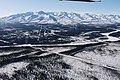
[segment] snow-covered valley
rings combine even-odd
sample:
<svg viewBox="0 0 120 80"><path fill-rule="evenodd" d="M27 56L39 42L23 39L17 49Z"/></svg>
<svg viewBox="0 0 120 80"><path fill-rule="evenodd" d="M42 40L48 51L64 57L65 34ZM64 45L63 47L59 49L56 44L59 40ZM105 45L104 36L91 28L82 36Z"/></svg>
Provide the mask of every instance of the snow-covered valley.
<svg viewBox="0 0 120 80"><path fill-rule="evenodd" d="M120 16L118 15L111 15L87 14L89 13L81 14L76 13L58 12L45 12L42 11L38 12L30 12L12 15L7 17L4 17L0 19L0 80L120 80L120 63L119 65L120 59Z"/></svg>
<svg viewBox="0 0 120 80"><path fill-rule="evenodd" d="M84 47L77 46L69 47L63 46L65 47L49 47L29 46L31 47L26 46L22 47L21 46L17 47L8 47L0 48L1 52L4 52L4 54L7 48L9 53L9 54L0 55L0 79L3 80L14 80L12 79L17 80L15 79L22 80L26 79L29 80L33 80L38 79L47 80L45 79L51 80L49 79L56 80L62 80L60 79L67 80L120 80L120 76L119 78L120 72L120 63L119 65L120 59L120 42L113 42L109 43L104 43L96 45L91 45ZM21 52L14 52L17 51L18 48ZM38 75L40 76L35 76Z"/></svg>

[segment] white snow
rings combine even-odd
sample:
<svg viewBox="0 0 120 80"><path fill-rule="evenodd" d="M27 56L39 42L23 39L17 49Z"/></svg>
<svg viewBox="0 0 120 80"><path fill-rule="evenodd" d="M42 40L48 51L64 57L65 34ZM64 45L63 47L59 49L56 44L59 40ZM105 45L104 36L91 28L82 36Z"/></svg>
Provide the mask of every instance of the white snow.
<svg viewBox="0 0 120 80"><path fill-rule="evenodd" d="M8 55L14 53L18 53L24 50L18 50L16 51L12 51L4 52L0 52L0 56L4 55Z"/></svg>
<svg viewBox="0 0 120 80"><path fill-rule="evenodd" d="M57 47L59 48L47 48L47 51L51 53L58 53L66 51L73 49L75 48L73 47L66 48L62 47Z"/></svg>
<svg viewBox="0 0 120 80"><path fill-rule="evenodd" d="M120 30L115 30L117 31L113 31L108 33L100 33L103 35L107 36L108 39L106 40L101 40L104 41L116 41L120 40L120 39L116 37L110 36L108 35L116 32L119 32Z"/></svg>
<svg viewBox="0 0 120 80"><path fill-rule="evenodd" d="M100 64L104 65L102 64L107 65L113 67L115 69L120 71L120 63L119 65L120 59L120 53L119 55L120 51L120 46L116 44L112 44L112 42L109 46L103 47L102 47L100 52L97 48L97 47L93 50L88 50L90 49L86 50L82 51L82 52L75 55L77 57L85 59L91 61L98 62L96 63Z"/></svg>
<svg viewBox="0 0 120 80"><path fill-rule="evenodd" d="M118 76L117 76L111 72L107 70L102 67L103 66L108 67L106 65L102 65L98 63L96 64L95 64L92 62L90 63L94 65L90 65L89 63L85 63L88 62L83 60L85 59L74 58L66 56L64 56L63 61L72 66L70 70L69 68L66 73L67 77L72 78L76 80L94 80L90 77L95 77L99 80L119 80Z"/></svg>
<svg viewBox="0 0 120 80"><path fill-rule="evenodd" d="M4 40L0 40L0 42L9 43L9 42Z"/></svg>
<svg viewBox="0 0 120 80"><path fill-rule="evenodd" d="M28 65L30 64L26 62L18 62L16 63L12 63L5 66L1 68L0 69L0 74L5 74L9 76L10 78L14 73L14 72L19 70L27 66Z"/></svg>
<svg viewBox="0 0 120 80"><path fill-rule="evenodd" d="M33 47L33 48L42 50L43 51L47 51L47 52L40 55L40 56L44 56L54 53L58 53L66 51L73 49L75 48L73 47L65 47L67 48L61 47L49 48L41 48Z"/></svg>

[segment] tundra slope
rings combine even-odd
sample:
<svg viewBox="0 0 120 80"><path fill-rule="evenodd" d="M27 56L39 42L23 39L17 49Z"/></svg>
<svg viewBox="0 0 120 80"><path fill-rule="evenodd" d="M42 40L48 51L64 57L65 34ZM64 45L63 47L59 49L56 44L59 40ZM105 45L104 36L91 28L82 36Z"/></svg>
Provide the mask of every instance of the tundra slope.
<svg viewBox="0 0 120 80"><path fill-rule="evenodd" d="M119 65L120 59L120 47L119 49L120 42L118 41L116 42L108 42L97 45L90 45L82 48L78 46L79 47L42 47L42 48L37 46L27 47L21 47L1 48L0 50L5 53L7 48L9 53L10 54L5 54L0 56L0 79L13 80L25 80L23 79L30 80L40 80L38 79L47 80L91 80L120 80L120 76L119 78L120 72L120 63ZM19 49L19 52L15 51L15 50ZM20 64L22 65L20 66L16 66ZM11 72L11 73L9 72L10 70Z"/></svg>

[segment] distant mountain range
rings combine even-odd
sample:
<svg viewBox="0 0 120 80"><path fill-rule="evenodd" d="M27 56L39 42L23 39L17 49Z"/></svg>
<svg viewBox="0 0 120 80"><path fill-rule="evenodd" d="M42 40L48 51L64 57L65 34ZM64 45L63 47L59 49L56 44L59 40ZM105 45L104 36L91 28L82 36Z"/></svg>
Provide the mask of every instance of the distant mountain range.
<svg viewBox="0 0 120 80"><path fill-rule="evenodd" d="M32 23L43 24L59 24L57 23L66 25L71 24L69 25L76 24L109 24L120 23L120 15L112 15L96 14L91 14L87 13L81 14L75 13L59 12L48 12L40 11L38 12L29 12L23 13L12 15L5 17L1 18L0 20L1 20L0 22L5 22L14 23L18 22L21 23L25 23L30 24L28 23L32 24L30 23L34 24Z"/></svg>

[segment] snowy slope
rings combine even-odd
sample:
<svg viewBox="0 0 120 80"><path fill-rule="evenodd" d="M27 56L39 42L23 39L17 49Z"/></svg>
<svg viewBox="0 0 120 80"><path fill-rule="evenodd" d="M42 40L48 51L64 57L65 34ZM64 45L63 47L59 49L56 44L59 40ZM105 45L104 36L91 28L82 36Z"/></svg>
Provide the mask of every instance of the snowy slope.
<svg viewBox="0 0 120 80"><path fill-rule="evenodd" d="M9 22L15 23L13 22L28 23L34 23L45 24L49 23L54 24L58 23L67 25L68 24L79 24L77 23L84 24L109 24L116 23L120 23L120 16L118 15L106 15L100 14L102 15L95 14L84 13L86 14L73 13L71 12L72 13L62 12L45 12L42 11L38 12L29 12L18 14L12 15L7 17L3 17L2 20Z"/></svg>

